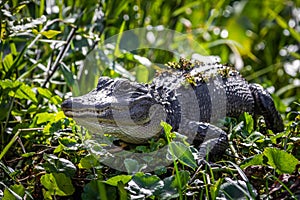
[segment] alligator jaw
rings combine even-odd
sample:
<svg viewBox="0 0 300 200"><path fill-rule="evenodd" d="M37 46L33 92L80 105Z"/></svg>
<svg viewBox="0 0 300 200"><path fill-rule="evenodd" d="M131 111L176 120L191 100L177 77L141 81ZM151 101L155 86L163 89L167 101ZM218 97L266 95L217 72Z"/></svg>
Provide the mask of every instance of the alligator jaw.
<svg viewBox="0 0 300 200"><path fill-rule="evenodd" d="M69 110L64 110L66 116L74 118L77 123L85 127L97 138L96 134L109 134L122 140L125 142L139 144L147 142L151 136L156 137L160 132L161 128L157 128L159 126L155 126L156 128L158 130L154 130L153 134L149 134L149 137L146 136L142 130L148 130L148 127L151 126L150 119L148 119L141 124L136 124L132 121L123 121L117 122L113 119L103 118L104 117L99 117L99 113L94 111L88 112L87 111L81 112L76 111L76 112Z"/></svg>
<svg viewBox="0 0 300 200"><path fill-rule="evenodd" d="M123 116L121 113L125 113L123 115L127 115L126 110L122 111L123 110L117 110L117 112L115 108L113 112L111 106L104 109L89 108L88 110L87 108L71 109L62 107L62 108L64 112L67 117L73 118L76 120L84 121L88 121L91 119L96 119L100 123L106 123L112 125L117 126L116 120L115 118L121 118L117 116L114 117L113 113L114 111L115 115ZM139 125L146 124L150 122L150 117L145 117L147 118L140 118L139 121L135 122L135 124ZM126 125L133 125L133 120L129 119L125 120L121 120L123 121L119 124Z"/></svg>

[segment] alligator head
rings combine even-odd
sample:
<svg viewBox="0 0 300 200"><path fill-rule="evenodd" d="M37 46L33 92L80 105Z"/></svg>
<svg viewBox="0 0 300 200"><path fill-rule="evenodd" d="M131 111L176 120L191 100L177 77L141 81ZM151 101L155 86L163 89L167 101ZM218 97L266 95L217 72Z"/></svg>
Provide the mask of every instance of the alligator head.
<svg viewBox="0 0 300 200"><path fill-rule="evenodd" d="M125 142L136 143L140 143L145 142L149 139L160 134L161 130L160 122L165 118L165 115L162 106L156 102L151 93L150 85L131 82L126 79L119 78L113 79L106 77L101 77L96 88L90 92L82 96L70 98L62 103L62 108L66 116L74 118L79 124L85 126L89 131L107 133L117 137Z"/></svg>

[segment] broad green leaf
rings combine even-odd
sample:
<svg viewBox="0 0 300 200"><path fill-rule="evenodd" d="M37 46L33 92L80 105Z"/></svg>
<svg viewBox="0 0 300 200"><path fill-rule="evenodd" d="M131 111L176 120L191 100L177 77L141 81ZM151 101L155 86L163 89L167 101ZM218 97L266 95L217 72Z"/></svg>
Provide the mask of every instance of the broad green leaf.
<svg viewBox="0 0 300 200"><path fill-rule="evenodd" d="M5 80L0 82L0 86L4 89L10 88L11 89L8 94L12 97L21 99L25 99L33 101L35 103L37 103L38 102L36 96L36 95L28 85L25 85L25 84L18 81L12 81L7 79Z"/></svg>
<svg viewBox="0 0 300 200"><path fill-rule="evenodd" d="M61 97L57 96L59 95L55 95L51 97L50 100L53 104L57 105L62 103L62 101Z"/></svg>
<svg viewBox="0 0 300 200"><path fill-rule="evenodd" d="M55 154L62 152L65 148L66 147L62 144L59 144L55 149L53 152Z"/></svg>
<svg viewBox="0 0 300 200"><path fill-rule="evenodd" d="M35 119L37 124L41 124L47 122L52 122L52 124L53 126L53 123L58 122L62 119L65 119L66 117L64 113L62 112L64 111L60 111L56 113L51 113L45 112L36 114Z"/></svg>
<svg viewBox="0 0 300 200"><path fill-rule="evenodd" d="M61 31L51 30L47 30L49 31L45 31L41 32L41 34L49 39L50 39L61 33Z"/></svg>
<svg viewBox="0 0 300 200"><path fill-rule="evenodd" d="M44 200L53 200L52 195L51 197L51 192L47 191L46 189L42 188L42 189Z"/></svg>
<svg viewBox="0 0 300 200"><path fill-rule="evenodd" d="M75 175L76 170L76 166L70 161L64 158L58 158L57 156L49 154L44 154L43 158L48 162L44 162L43 166L48 173L64 173L69 176L71 177Z"/></svg>
<svg viewBox="0 0 300 200"><path fill-rule="evenodd" d="M48 190L51 194L55 194L55 193L58 189L56 181L54 176L52 175L54 174L46 174L42 176L40 180L41 184L47 189L48 189Z"/></svg>
<svg viewBox="0 0 300 200"><path fill-rule="evenodd" d="M18 98L22 99L22 98L30 100L34 102L35 103L37 103L38 102L36 96L36 94L32 91L31 87L28 86L24 84L22 84L20 88L15 92L16 96L14 97Z"/></svg>
<svg viewBox="0 0 300 200"><path fill-rule="evenodd" d="M52 96L53 95L48 89L39 87L37 88L39 95L40 95L46 98L46 99L50 99Z"/></svg>
<svg viewBox="0 0 300 200"><path fill-rule="evenodd" d="M161 180L158 176L149 174L145 174L141 172L140 172L138 173L137 173L133 176L131 181L135 182L140 188L149 189L153 191L158 189L162 187L163 186L163 182Z"/></svg>
<svg viewBox="0 0 300 200"><path fill-rule="evenodd" d="M65 116L63 111L60 111L56 113L55 116L55 121L58 121L67 117Z"/></svg>
<svg viewBox="0 0 300 200"><path fill-rule="evenodd" d="M72 195L75 191L74 187L73 187L71 179L64 174L62 173L53 173L49 174L46 174L41 177L41 184L53 195L63 196L67 196Z"/></svg>
<svg viewBox="0 0 300 200"><path fill-rule="evenodd" d="M115 176L105 181L104 182L108 184L113 186L117 186L119 182L123 182L121 183L125 184L131 180L132 176L130 175L117 175L119 176Z"/></svg>
<svg viewBox="0 0 300 200"><path fill-rule="evenodd" d="M6 89L10 89L17 90L22 84L22 83L18 81L14 81L7 79L3 80L1 80L0 83L1 88Z"/></svg>
<svg viewBox="0 0 300 200"><path fill-rule="evenodd" d="M243 169L250 166L257 165L266 165L264 158L267 158L267 164L268 164L274 168L278 173L290 173L294 172L296 166L299 162L294 156L282 150L277 149L268 147L264 150L263 154L261 154L257 155L243 163L240 167Z"/></svg>
<svg viewBox="0 0 300 200"><path fill-rule="evenodd" d="M169 145L169 150L168 148L169 153L174 155L181 163L187 166L193 168L191 169L195 169L197 166L196 162L192 153L188 146L187 146L180 142L171 142Z"/></svg>
<svg viewBox="0 0 300 200"><path fill-rule="evenodd" d="M244 161L243 164L240 165L240 168L244 169L249 166L257 165L261 165L265 164L263 162L263 154L260 154L256 155L253 157Z"/></svg>
<svg viewBox="0 0 300 200"><path fill-rule="evenodd" d="M53 113L43 112L45 113L40 113L36 114L35 118L37 118L36 124L37 123L38 124L46 123L45 122L53 121L55 118L55 114Z"/></svg>
<svg viewBox="0 0 300 200"><path fill-rule="evenodd" d="M149 174L145 174L141 172L137 173L132 177L132 180L128 182L128 185L127 190L131 192L140 196L141 195L149 197L154 195L155 193L159 193L159 192L163 187L164 183L163 182L158 176ZM139 193L136 192L139 191Z"/></svg>
<svg viewBox="0 0 300 200"><path fill-rule="evenodd" d="M71 195L73 194L75 190L72 184L72 182L70 178L68 177L63 173L54 173L53 175L55 178L57 182L58 187L62 192L62 196L65 195ZM58 194L59 196L59 193Z"/></svg>
<svg viewBox="0 0 300 200"><path fill-rule="evenodd" d="M4 195L2 199L3 200L19 200L24 199L21 197L24 197L25 193L25 189L23 185L19 185L15 184L16 185L12 185L10 188L6 188L4 191Z"/></svg>
<svg viewBox="0 0 300 200"><path fill-rule="evenodd" d="M267 149L266 147L263 153L265 157L266 156L268 160L268 164L274 168L277 172L281 174L284 173L291 173L295 171L296 166L299 162L294 156L290 154L285 151L274 148L268 147Z"/></svg>
<svg viewBox="0 0 300 200"><path fill-rule="evenodd" d="M92 155L88 155L82 158L81 159L79 164L78 165L79 168L84 169L89 169L99 165L99 163L97 159Z"/></svg>

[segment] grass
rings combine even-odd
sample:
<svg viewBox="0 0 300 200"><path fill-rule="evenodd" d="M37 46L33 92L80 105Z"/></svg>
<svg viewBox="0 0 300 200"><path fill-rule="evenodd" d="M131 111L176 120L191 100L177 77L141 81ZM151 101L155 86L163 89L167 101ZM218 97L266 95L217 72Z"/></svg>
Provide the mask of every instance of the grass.
<svg viewBox="0 0 300 200"><path fill-rule="evenodd" d="M0 55L1 59L0 68L0 198L7 199L119 199L143 197L151 199L189 199L216 199L221 196L232 199L242 196L249 199L260 198L280 198L287 195L295 199L299 198L298 181L299 174L298 165L299 161L300 97L298 71L295 77L287 73L284 66L288 64L292 66L294 60L299 59L299 51L290 47L299 45L299 24L289 25L299 21L299 16L294 14L299 8L297 2L287 0L281 1L217 1L168 1L158 0L154 2L129 1L101 1L93 0L83 3L79 1L53 1L55 5L47 1L22 1L14 0L0 2ZM285 131L276 135L268 129L262 119L256 120L246 113L238 119L226 118L224 122L230 141L230 146L219 160L212 162L208 159L199 165L194 158L197 148L182 140L169 130L167 136L140 146L128 145L128 151L137 153L154 151L168 144L172 155L172 161L169 166L165 166L148 173L144 171L138 160L126 160L128 173L115 170L103 164L91 154L84 143L89 131L77 125L74 120L65 117L60 107L63 100L86 89L94 88L99 76L108 76L113 78L127 76L140 81L149 82L165 63L178 60L174 51L170 52L159 49L140 49L130 52L121 48L125 31L146 27L150 39L151 29L166 30L174 30L177 34L163 36L169 39L158 40L157 46L166 49L172 49L189 57L196 52L219 56L222 62L242 67L239 72L249 81L261 84L271 92L277 108L284 118ZM102 42L119 33L116 43L108 43L105 47ZM133 43L138 47L143 42L136 36ZM227 37L220 33L228 33Z"/></svg>

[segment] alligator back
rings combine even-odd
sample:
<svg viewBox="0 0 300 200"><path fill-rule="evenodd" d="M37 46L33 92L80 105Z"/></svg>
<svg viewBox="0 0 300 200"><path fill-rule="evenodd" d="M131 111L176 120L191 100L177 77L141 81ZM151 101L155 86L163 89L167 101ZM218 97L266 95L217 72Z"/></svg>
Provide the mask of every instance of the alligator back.
<svg viewBox="0 0 300 200"><path fill-rule="evenodd" d="M167 121L177 130L182 122L183 121L191 121L208 122L214 124L219 124L220 120L227 116L232 117L239 117L242 113L247 112L253 115L262 114L260 113L256 113L257 110L261 110L262 108L256 105L255 98L251 89L252 84L249 84L235 69L230 66L217 63L202 63L197 61L193 63L188 60L181 59L179 64L169 63L169 70L160 73L152 82L152 90L155 94L153 95L158 101L165 105L168 116ZM269 106L271 111L276 113L279 124L282 124L282 120L276 109L273 103ZM268 121L271 116L266 115L264 120ZM270 129L278 131L275 127L270 127ZM272 126L276 126L274 122ZM283 125L280 125L282 130Z"/></svg>

